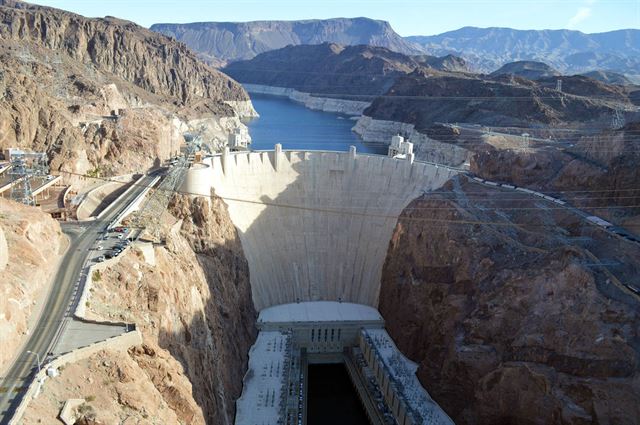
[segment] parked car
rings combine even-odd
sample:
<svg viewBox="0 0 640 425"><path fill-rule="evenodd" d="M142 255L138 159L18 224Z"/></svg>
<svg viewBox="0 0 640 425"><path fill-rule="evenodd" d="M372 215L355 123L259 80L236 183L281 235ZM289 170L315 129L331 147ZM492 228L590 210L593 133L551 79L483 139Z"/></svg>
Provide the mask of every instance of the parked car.
<svg viewBox="0 0 640 425"><path fill-rule="evenodd" d="M104 255L100 255L102 256L97 257L96 262L99 262L97 263L105 261L106 257Z"/></svg>

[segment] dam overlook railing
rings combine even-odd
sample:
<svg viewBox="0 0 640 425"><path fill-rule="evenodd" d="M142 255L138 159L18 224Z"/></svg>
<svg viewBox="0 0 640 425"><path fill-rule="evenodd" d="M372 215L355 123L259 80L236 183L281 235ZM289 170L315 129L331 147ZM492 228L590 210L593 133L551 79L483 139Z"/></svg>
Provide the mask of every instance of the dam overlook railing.
<svg viewBox="0 0 640 425"><path fill-rule="evenodd" d="M212 190L227 203L230 216L238 231L249 266L253 300L258 310L274 305L317 300L352 302L377 307L381 273L389 242L399 215L410 202L425 192L437 189L461 170L435 164L391 158L379 155L357 154L353 149L349 152L303 151L283 151L278 146L274 151L225 153L208 157L188 170L181 191L208 197Z"/></svg>

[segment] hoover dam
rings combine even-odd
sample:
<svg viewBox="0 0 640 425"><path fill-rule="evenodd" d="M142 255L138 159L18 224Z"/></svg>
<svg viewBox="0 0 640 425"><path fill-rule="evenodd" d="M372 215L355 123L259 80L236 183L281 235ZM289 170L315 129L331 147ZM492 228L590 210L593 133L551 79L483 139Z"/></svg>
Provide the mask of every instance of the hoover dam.
<svg viewBox="0 0 640 425"><path fill-rule="evenodd" d="M273 151L242 153L227 153L207 158L190 169L181 190L195 195L208 196L212 190L227 203L231 217L238 230L250 268L253 300L258 311L270 306L295 302L324 300L350 302L377 307L381 271L391 234L399 215L409 202L424 192L437 189L458 172L453 168L374 155L362 155L355 152L282 151L280 145Z"/></svg>
<svg viewBox="0 0 640 425"><path fill-rule="evenodd" d="M181 190L195 196L209 197L212 192L226 203L231 218L238 231L249 267L253 302L259 312L258 327L260 334L251 351L242 397L238 400L236 424L254 424L260 418L272 418L267 423L307 424L305 375L309 364L345 363L371 423L419 424L424 423L453 423L421 387L415 375L416 366L402 355L384 329L384 320L377 311L382 269L392 233L401 212L412 200L425 192L436 190L460 171L443 165L414 161L413 154L394 158L379 155L359 154L353 146L348 152L313 151L284 151L278 143L272 151L248 152L230 152L228 148L221 154L207 156L196 161L187 172Z"/></svg>

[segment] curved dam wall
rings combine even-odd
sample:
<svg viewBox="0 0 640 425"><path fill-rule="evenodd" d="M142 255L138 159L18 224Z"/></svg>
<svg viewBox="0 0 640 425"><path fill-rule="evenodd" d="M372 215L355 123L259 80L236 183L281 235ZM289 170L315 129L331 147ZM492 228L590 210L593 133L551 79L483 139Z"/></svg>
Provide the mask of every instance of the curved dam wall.
<svg viewBox="0 0 640 425"><path fill-rule="evenodd" d="M189 171L181 190L207 197L211 189L227 203L231 218L238 229L245 254L249 264L253 300L258 311L273 305L317 300L344 301L377 307L382 268L391 235L399 215L408 203L423 192L439 188L458 171L449 168L373 155L357 155L353 147L351 152L280 151L276 145L276 150L267 152L231 153L206 158L203 165Z"/></svg>

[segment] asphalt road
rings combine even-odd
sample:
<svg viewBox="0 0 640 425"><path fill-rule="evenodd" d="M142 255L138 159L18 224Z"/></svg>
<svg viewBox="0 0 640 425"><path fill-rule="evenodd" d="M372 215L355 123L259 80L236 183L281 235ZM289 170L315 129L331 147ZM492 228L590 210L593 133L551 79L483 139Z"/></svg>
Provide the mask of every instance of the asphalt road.
<svg viewBox="0 0 640 425"><path fill-rule="evenodd" d="M40 317L24 347L2 380L0 387L0 425L8 424L37 371L36 356L28 353L28 351L38 353L43 364L47 364L48 354L66 317L72 317L71 307L80 293L79 283L88 257L96 254L92 248L102 233L112 220L144 190L154 177L146 175L136 183L136 188L110 206L102 219L86 223L62 223L62 230L69 236L70 245L63 258Z"/></svg>

